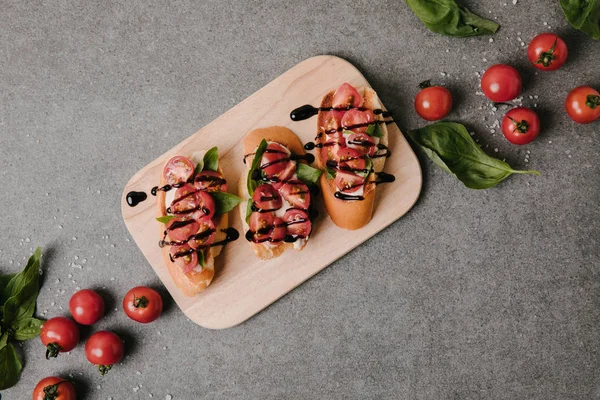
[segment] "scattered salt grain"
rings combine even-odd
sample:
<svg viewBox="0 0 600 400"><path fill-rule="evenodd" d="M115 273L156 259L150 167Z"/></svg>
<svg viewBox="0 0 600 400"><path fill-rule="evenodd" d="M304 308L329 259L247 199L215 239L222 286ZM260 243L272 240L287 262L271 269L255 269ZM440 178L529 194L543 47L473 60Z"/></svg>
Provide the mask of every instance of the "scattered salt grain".
<svg viewBox="0 0 600 400"><path fill-rule="evenodd" d="M111 277L110 280L113 281L115 280L115 277Z"/></svg>
<svg viewBox="0 0 600 400"><path fill-rule="evenodd" d="M51 306L54 306L55 304L55 302L51 302Z"/></svg>
<svg viewBox="0 0 600 400"><path fill-rule="evenodd" d="M521 42L521 47L524 47L525 45L525 43L523 42Z"/></svg>
<svg viewBox="0 0 600 400"><path fill-rule="evenodd" d="M77 237L73 236L72 239L73 240L77 240Z"/></svg>
<svg viewBox="0 0 600 400"><path fill-rule="evenodd" d="M172 400L172 397L169 393L167 396L166 394L165 400Z"/></svg>
<svg viewBox="0 0 600 400"><path fill-rule="evenodd" d="M547 26L549 24L545 21L544 20L543 25Z"/></svg>
<svg viewBox="0 0 600 400"><path fill-rule="evenodd" d="M444 72L440 72L440 75L445 77L447 74Z"/></svg>
<svg viewBox="0 0 600 400"><path fill-rule="evenodd" d="M141 375L142 374L141 371L136 371L136 372L137 375Z"/></svg>
<svg viewBox="0 0 600 400"><path fill-rule="evenodd" d="M141 387L137 386L133 388L133 392L138 392L140 388Z"/></svg>
<svg viewBox="0 0 600 400"><path fill-rule="evenodd" d="M493 41L493 38L490 38L489 41L489 43L493 43L494 39Z"/></svg>
<svg viewBox="0 0 600 400"><path fill-rule="evenodd" d="M552 143L551 139L550 141L548 141L549 144L553 144Z"/></svg>
<svg viewBox="0 0 600 400"><path fill-rule="evenodd" d="M494 152L498 152L499 150L500 149L496 148L495 147Z"/></svg>
<svg viewBox="0 0 600 400"><path fill-rule="evenodd" d="M512 0L512 4L515 5L517 4L518 0Z"/></svg>

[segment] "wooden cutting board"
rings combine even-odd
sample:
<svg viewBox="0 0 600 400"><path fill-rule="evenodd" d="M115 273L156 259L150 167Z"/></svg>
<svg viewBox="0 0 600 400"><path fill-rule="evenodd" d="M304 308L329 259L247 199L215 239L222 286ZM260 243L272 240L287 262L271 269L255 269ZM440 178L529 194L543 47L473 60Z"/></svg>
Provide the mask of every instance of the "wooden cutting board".
<svg viewBox="0 0 600 400"><path fill-rule="evenodd" d="M184 314L194 322L206 328L219 329L235 326L257 313L318 272L404 215L415 203L421 190L422 180L420 165L410 146L395 123L388 125L391 155L384 170L396 176L396 182L378 186L373 219L367 226L355 231L343 230L334 225L328 216L321 201L316 202L319 215L315 222L310 240L302 252L289 251L275 260L263 261L255 256L245 239L238 209L230 212L230 224L240 232L240 239L227 245L216 261L216 274L212 284L207 290L191 298L183 296L174 284L164 264L158 243L162 227L155 219L155 198L150 195L151 188L157 185L165 162L171 157L178 154L188 155L198 150L218 146L221 166L229 183L230 191L236 191L239 178L246 179L246 166L242 163L243 155L241 141L246 134L256 128L278 125L287 127L296 133L303 143L312 141L317 131L316 117L300 122L290 121L290 110L305 104L319 105L322 95L346 82L358 87L370 85L355 67L343 59L332 56L316 56L300 63L143 168L127 183L122 196L122 212L125 223L135 241ZM131 190L148 192L148 199L133 208L126 203L126 194Z"/></svg>

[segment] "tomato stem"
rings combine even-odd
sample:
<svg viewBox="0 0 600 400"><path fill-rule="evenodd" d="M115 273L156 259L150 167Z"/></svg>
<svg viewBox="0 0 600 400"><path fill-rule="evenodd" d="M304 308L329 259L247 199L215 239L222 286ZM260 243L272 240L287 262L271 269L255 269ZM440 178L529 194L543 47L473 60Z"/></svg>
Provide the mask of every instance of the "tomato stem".
<svg viewBox="0 0 600 400"><path fill-rule="evenodd" d="M112 367L112 365L98 365L98 369L100 372L101 376L104 376Z"/></svg>
<svg viewBox="0 0 600 400"><path fill-rule="evenodd" d="M534 63L537 64L541 64L545 67L549 67L551 65L552 61L556 59L556 57L554 54L558 39L558 36L556 36L555 40L551 48L546 52L541 52L540 55L539 59Z"/></svg>
<svg viewBox="0 0 600 400"><path fill-rule="evenodd" d="M425 80L419 84L419 88L424 89L431 87L431 81L429 80Z"/></svg>
<svg viewBox="0 0 600 400"><path fill-rule="evenodd" d="M68 381L62 381L55 384L47 386L43 388L44 397L43 400L55 400L58 396L59 395L58 390L58 385L59 385Z"/></svg>
<svg viewBox="0 0 600 400"><path fill-rule="evenodd" d="M522 120L519 122L515 120L511 117L507 117L512 121L515 126L515 128L512 132L518 131L518 132L523 134L527 133L529 129L529 125L527 121L526 120Z"/></svg>
<svg viewBox="0 0 600 400"><path fill-rule="evenodd" d="M133 304L136 309L139 308L146 308L148 304L148 299L144 296L140 297L136 297L134 293L134 299Z"/></svg>
<svg viewBox="0 0 600 400"><path fill-rule="evenodd" d="M52 342L47 345L46 355L46 359L53 358L57 357L61 349L61 348L56 342Z"/></svg>
<svg viewBox="0 0 600 400"><path fill-rule="evenodd" d="M589 108L594 109L599 106L600 106L600 97L599 95L589 94L586 99L586 106L591 107Z"/></svg>

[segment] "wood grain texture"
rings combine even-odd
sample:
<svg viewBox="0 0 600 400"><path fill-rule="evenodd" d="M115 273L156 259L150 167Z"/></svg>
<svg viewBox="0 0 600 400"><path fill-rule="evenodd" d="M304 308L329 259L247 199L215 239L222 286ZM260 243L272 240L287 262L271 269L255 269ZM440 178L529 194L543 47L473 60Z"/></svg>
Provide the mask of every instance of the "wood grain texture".
<svg viewBox="0 0 600 400"><path fill-rule="evenodd" d="M122 212L125 223L135 241L184 314L194 322L206 328L217 329L232 327L246 320L405 214L415 203L420 193L422 182L421 170L417 158L397 126L393 123L388 126L392 156L388 160L384 170L397 176L395 183L378 186L373 219L367 226L355 231L346 231L335 226L327 215L320 199L316 202L319 215L315 222L310 240L303 252L289 251L277 259L263 261L257 258L244 238L239 213L234 209L230 214L231 225L241 232L240 239L227 245L216 261L216 275L210 288L194 297L185 297L175 286L164 264L158 242L161 236L162 226L155 220L156 212L155 198L149 195L149 199L132 208L127 205L126 194L132 190L149 192L157 184L165 162L175 154L190 154L197 150L218 146L221 166L229 183L230 192L236 190L238 180L247 178L241 142L247 133L256 128L278 125L287 127L296 133L304 143L313 140L316 133L316 117L300 122L292 122L289 117L290 110L304 104L319 105L322 95L346 82L358 87L370 85L355 67L343 59L332 56L316 56L300 63L140 170L127 184L122 195Z"/></svg>

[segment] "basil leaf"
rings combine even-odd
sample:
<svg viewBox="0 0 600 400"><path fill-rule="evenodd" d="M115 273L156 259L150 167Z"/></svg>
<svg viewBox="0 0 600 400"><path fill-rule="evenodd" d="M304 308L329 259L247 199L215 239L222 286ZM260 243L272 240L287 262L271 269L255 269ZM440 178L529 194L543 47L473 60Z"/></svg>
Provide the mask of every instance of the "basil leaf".
<svg viewBox="0 0 600 400"><path fill-rule="evenodd" d="M252 196L256 188L260 185L259 181L252 179L253 172L260 167L261 160L264 153L268 145L265 139L263 139L258 146L249 171L247 178L247 187L249 195Z"/></svg>
<svg viewBox="0 0 600 400"><path fill-rule="evenodd" d="M455 0L406 0L409 6L425 25L431 31L449 36L460 37L467 37L494 33L498 30L499 25L493 21L479 17L466 8L458 5Z"/></svg>
<svg viewBox="0 0 600 400"><path fill-rule="evenodd" d="M197 254L198 258L198 262L201 267L204 267L205 265L205 260L204 251L198 251Z"/></svg>
<svg viewBox="0 0 600 400"><path fill-rule="evenodd" d="M198 175L204 168L204 160L200 160L200 161L196 166L194 170L194 176Z"/></svg>
<svg viewBox="0 0 600 400"><path fill-rule="evenodd" d="M409 137L424 150L427 155L440 167L456 176L465 186L475 189L485 189L493 187L514 173L522 174L534 174L539 175L538 171L529 170L525 171L512 169L509 164L485 154L472 138L465 127L461 124L449 122L439 122L423 128L407 132Z"/></svg>
<svg viewBox="0 0 600 400"><path fill-rule="evenodd" d="M309 184L317 184L322 172L321 170L314 168L306 164L302 163L297 163L296 171L298 178L305 183Z"/></svg>
<svg viewBox="0 0 600 400"><path fill-rule="evenodd" d="M336 175L336 170L328 167L326 167L326 175L328 179L335 179Z"/></svg>
<svg viewBox="0 0 600 400"><path fill-rule="evenodd" d="M166 216L158 217L157 216L156 220L161 223L166 224L171 220L174 218L176 218L176 216L172 215L164 215Z"/></svg>
<svg viewBox="0 0 600 400"><path fill-rule="evenodd" d="M212 192L208 194L210 194L213 198L215 202L216 209L215 211L216 215L221 215L227 213L239 204L243 200L237 196L227 192Z"/></svg>
<svg viewBox="0 0 600 400"><path fill-rule="evenodd" d="M30 339L36 337L40 334L40 329L44 321L36 318L31 317L21 320L15 328L14 339L21 341Z"/></svg>
<svg viewBox="0 0 600 400"><path fill-rule="evenodd" d="M218 149L217 147L213 147L206 152L203 158L204 169L216 172L218 171Z"/></svg>
<svg viewBox="0 0 600 400"><path fill-rule="evenodd" d="M381 124L377 123L375 123L368 126L366 133L370 136L379 138L383 138L384 134L384 132L381 126Z"/></svg>
<svg viewBox="0 0 600 400"><path fill-rule="evenodd" d="M8 298L4 304L2 320L2 324L4 328L13 327L23 319L31 317L34 311L39 291L39 270L41 251L39 247L30 258L24 270L16 275L9 283L5 289L3 295L13 294Z"/></svg>
<svg viewBox="0 0 600 400"><path fill-rule="evenodd" d="M8 344L0 349L0 391L14 386L17 382L22 369L22 365L12 344Z"/></svg>
<svg viewBox="0 0 600 400"><path fill-rule="evenodd" d="M253 201L252 199L248 199L246 213L246 219L245 217L246 223L250 224L249 223L250 217L252 213L252 207Z"/></svg>
<svg viewBox="0 0 600 400"><path fill-rule="evenodd" d="M38 247L28 261L23 271L13 276L6 286L0 294L0 304L4 304L8 299L22 290L27 281L30 281L32 277L36 277L39 282L39 260L41 256L41 249Z"/></svg>
<svg viewBox="0 0 600 400"><path fill-rule="evenodd" d="M8 339L8 332L4 332L1 336L0 334L0 349L7 345Z"/></svg>
<svg viewBox="0 0 600 400"><path fill-rule="evenodd" d="M570 25L586 34L596 40L600 40L600 0L560 0L560 4L565 15Z"/></svg>

